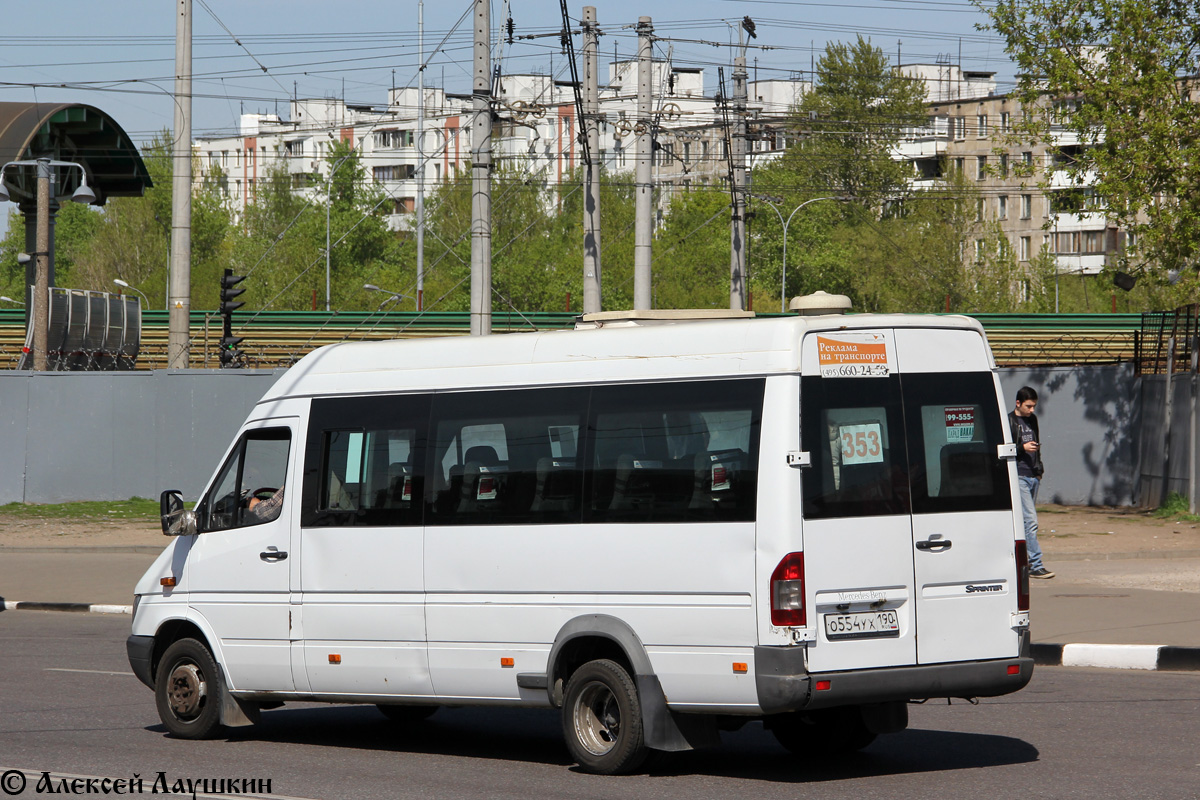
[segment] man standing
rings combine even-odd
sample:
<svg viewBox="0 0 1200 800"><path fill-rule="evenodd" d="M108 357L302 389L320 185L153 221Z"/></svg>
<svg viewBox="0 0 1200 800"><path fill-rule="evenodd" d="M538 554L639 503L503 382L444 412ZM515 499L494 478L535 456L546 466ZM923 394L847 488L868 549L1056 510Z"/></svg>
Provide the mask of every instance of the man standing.
<svg viewBox="0 0 1200 800"><path fill-rule="evenodd" d="M1013 439L1017 449L1017 469L1029 563L1030 577L1044 579L1054 578L1055 573L1045 568L1042 562L1042 552L1037 539L1038 525L1035 504L1041 477L1044 471L1040 453L1040 437L1037 417L1034 413L1038 400L1036 390L1024 385L1017 393L1015 410L1008 415Z"/></svg>

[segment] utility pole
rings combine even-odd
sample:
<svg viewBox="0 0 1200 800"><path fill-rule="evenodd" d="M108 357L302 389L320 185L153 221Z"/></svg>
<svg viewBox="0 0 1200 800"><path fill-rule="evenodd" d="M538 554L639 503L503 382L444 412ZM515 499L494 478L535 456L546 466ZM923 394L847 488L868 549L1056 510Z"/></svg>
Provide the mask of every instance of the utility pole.
<svg viewBox="0 0 1200 800"><path fill-rule="evenodd" d="M423 37L423 0L418 3L418 96L417 123L417 188L416 207L417 227L416 236L417 258L416 295L416 311L423 311L424 261L424 206L425 158L423 150L424 116L424 104L425 100L423 76L424 72Z"/></svg>
<svg viewBox="0 0 1200 800"><path fill-rule="evenodd" d="M33 299L33 370L38 371L48 371L48 333L49 323L50 215L51 183L53 178L50 158L38 158L36 168L36 196L37 218L36 222L35 287Z"/></svg>
<svg viewBox="0 0 1200 800"><path fill-rule="evenodd" d="M653 31L651 16L640 16L637 28L639 40L638 53L638 114L635 130L637 135L635 183L635 221L634 310L651 309L651 260L652 204L653 192L651 168L652 129L651 112L651 38Z"/></svg>
<svg viewBox="0 0 1200 800"><path fill-rule="evenodd" d="M190 316L191 201L192 181L192 0L176 0L177 17L174 104L174 124L171 253L168 351L168 368L185 369L189 362Z"/></svg>
<svg viewBox="0 0 1200 800"><path fill-rule="evenodd" d="M601 253L601 220L599 179L600 175L598 121L598 32L596 24L596 7L586 5L583 9L583 64L584 116L581 122L585 126L588 158L584 172L584 260L583 313L594 313L602 310Z"/></svg>
<svg viewBox="0 0 1200 800"><path fill-rule="evenodd" d="M742 54L734 59L733 81L734 131L732 138L733 205L731 222L730 309L744 311L746 304L745 246L746 173L745 160L746 136L747 80L745 50L742 32L739 28L739 44Z"/></svg>
<svg viewBox="0 0 1200 800"><path fill-rule="evenodd" d="M471 303L471 335L489 335L491 331L491 200L490 196L491 130L490 9L490 0L475 0L474 60L472 146Z"/></svg>

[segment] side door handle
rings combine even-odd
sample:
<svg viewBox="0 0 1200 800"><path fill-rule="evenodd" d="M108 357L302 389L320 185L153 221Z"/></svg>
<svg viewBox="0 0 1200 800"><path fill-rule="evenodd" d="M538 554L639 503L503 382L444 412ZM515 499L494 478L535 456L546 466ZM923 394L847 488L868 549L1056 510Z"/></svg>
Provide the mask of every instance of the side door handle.
<svg viewBox="0 0 1200 800"><path fill-rule="evenodd" d="M923 551L938 552L952 548L952 541L944 539L931 539L916 542L916 548Z"/></svg>
<svg viewBox="0 0 1200 800"><path fill-rule="evenodd" d="M272 549L267 549L269 550L260 553L260 559L267 562L276 562L286 560L288 556L287 551L279 551Z"/></svg>

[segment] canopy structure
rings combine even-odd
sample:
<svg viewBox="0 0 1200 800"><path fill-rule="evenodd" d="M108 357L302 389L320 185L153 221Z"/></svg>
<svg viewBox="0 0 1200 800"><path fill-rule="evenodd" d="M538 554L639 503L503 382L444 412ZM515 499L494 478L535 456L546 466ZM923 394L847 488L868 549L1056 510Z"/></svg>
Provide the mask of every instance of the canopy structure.
<svg viewBox="0 0 1200 800"><path fill-rule="evenodd" d="M0 165L10 162L48 158L81 164L86 173L88 184L97 196L96 204L103 205L109 197L140 196L153 184L136 146L116 121L103 111L89 105L65 103L0 102ZM4 178L9 187L11 198L31 214L35 195L35 168L13 168L5 172ZM69 195L79 184L78 170L64 170L59 177L62 182L54 193L59 196Z"/></svg>

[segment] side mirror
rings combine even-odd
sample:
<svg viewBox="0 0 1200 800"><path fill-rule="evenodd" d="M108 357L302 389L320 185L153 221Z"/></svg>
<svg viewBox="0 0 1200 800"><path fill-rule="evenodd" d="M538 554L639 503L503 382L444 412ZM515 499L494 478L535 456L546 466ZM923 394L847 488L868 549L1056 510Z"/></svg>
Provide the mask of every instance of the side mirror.
<svg viewBox="0 0 1200 800"><path fill-rule="evenodd" d="M168 536L195 535L197 531L197 525L195 513L184 508L181 490L165 490L160 496L160 507L161 523L163 534Z"/></svg>

